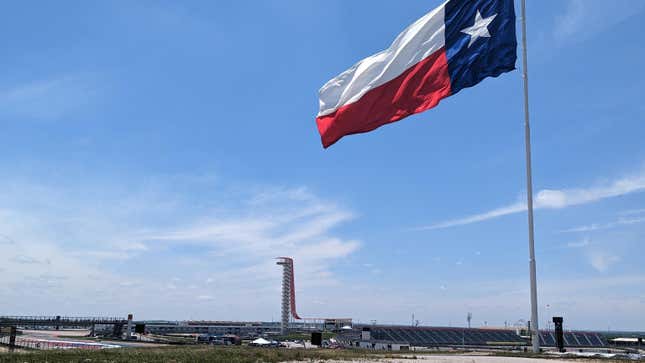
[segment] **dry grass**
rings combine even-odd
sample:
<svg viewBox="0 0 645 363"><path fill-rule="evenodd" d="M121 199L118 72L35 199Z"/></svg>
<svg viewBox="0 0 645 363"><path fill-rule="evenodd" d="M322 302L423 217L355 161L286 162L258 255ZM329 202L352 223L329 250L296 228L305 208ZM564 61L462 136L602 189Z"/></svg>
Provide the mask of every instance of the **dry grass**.
<svg viewBox="0 0 645 363"><path fill-rule="evenodd" d="M31 363L41 362L54 363L152 363L164 362L173 363L255 363L264 362L268 363L287 362L318 362L352 360L368 362L414 361L418 357L420 362L432 360L431 356L438 357L442 361L446 361L447 355L458 354L458 351L424 353L414 352L389 353L383 352L379 353L361 350L325 350L283 349L239 347L191 346L171 346L167 347L135 348L110 349L95 351L68 350L64 351L34 351L19 353L0 353L0 362ZM511 361L515 358L557 358L525 354L498 353L493 356L483 357L486 362L505 361ZM617 362L617 360L566 360L572 362L604 362ZM476 356L470 356L469 361L479 360ZM454 358L467 358L463 356Z"/></svg>
<svg viewBox="0 0 645 363"><path fill-rule="evenodd" d="M354 350L330 350L278 349L243 347L190 346L192 347L167 347L110 349L95 351L70 350L66 351L34 351L17 354L6 354L0 353L0 362L30 363L35 362L62 363L74 362L85 363L117 363L126 362L155 363L159 362L188 363L198 362L219 363L256 363L260 362L273 363L291 361L299 361L316 362L334 359L337 360L383 358L394 355L388 354ZM399 355L395 356L403 358Z"/></svg>

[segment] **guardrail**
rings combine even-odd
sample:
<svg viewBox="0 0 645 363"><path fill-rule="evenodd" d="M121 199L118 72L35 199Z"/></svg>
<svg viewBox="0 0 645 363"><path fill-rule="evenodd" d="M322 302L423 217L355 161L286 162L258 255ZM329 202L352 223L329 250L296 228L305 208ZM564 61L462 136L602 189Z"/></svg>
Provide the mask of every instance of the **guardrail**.
<svg viewBox="0 0 645 363"><path fill-rule="evenodd" d="M98 325L105 324L103 325L123 324L127 323L127 319L116 317L78 317L56 316L0 316L0 325L16 325L47 326L82 326Z"/></svg>
<svg viewBox="0 0 645 363"><path fill-rule="evenodd" d="M90 342L81 342L57 340L51 340L39 339L24 337L16 337L15 342L13 345L15 348L28 349L47 350L70 349L92 350L96 350L114 348L119 348L120 346L111 344L107 344ZM0 338L0 344L11 346L8 335Z"/></svg>

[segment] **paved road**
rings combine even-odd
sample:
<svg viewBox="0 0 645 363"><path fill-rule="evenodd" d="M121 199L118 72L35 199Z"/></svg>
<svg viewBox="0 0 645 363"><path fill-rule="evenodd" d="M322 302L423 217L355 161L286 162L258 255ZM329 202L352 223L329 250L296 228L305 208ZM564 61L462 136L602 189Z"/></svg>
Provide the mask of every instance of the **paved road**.
<svg viewBox="0 0 645 363"><path fill-rule="evenodd" d="M601 360L579 360L581 359L571 360L541 359L529 358L500 357L492 356L482 356L448 355L437 355L421 356L417 355L417 360L403 359L380 359L374 360L366 359L354 360L355 363L408 363L412 362L419 363L573 363L571 362L579 363L604 362ZM347 361L324 361L327 363L347 363ZM301 362L288 362L291 363L303 363Z"/></svg>

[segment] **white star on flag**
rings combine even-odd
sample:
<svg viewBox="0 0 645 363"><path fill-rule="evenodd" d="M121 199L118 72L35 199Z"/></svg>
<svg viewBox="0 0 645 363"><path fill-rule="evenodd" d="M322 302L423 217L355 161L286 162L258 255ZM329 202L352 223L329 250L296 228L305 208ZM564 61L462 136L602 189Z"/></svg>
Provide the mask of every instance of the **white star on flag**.
<svg viewBox="0 0 645 363"><path fill-rule="evenodd" d="M490 38L491 36L488 30L488 27L498 14L495 14L487 18L482 18L480 11L478 9L475 19L474 25L464 29L460 32L470 35L470 41L468 47L470 47L475 41L481 37L485 37Z"/></svg>

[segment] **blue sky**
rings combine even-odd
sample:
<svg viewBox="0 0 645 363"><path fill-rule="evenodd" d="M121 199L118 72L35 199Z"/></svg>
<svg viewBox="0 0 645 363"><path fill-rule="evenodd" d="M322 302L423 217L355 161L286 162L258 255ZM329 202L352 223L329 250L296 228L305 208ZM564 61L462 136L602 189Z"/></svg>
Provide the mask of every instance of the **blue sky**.
<svg viewBox="0 0 645 363"><path fill-rule="evenodd" d="M326 151L321 147L314 120L319 86L357 61L388 46L401 30L440 3L435 0L407 2L279 1L157 2L17 2L4 4L0 17L0 67L0 292L3 314L135 314L136 318L277 320L280 272L272 257L294 255L299 309L302 316L338 316L389 323L408 323L413 312L423 325L464 325L467 311L473 312L473 325L503 326L529 317L521 76L516 70L443 101L437 108L367 134L347 137ZM528 14L539 300L542 326L554 315L563 314L570 329L645 329L645 269L642 247L645 236L645 114L642 34L645 3L634 1L570 0L528 1Z"/></svg>

